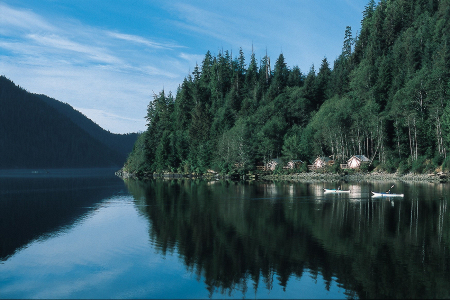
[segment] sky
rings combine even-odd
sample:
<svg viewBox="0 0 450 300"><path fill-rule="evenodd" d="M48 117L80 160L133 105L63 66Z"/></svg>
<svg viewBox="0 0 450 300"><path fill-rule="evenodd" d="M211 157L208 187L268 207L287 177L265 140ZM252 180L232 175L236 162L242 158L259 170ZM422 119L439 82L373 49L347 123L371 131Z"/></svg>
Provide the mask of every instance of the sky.
<svg viewBox="0 0 450 300"><path fill-rule="evenodd" d="M69 104L108 131L115 133L143 132L146 128L145 117L148 105L154 95L162 91L176 93L177 88L195 67L201 64L207 51L214 55L223 50L229 50L235 58L241 47L248 63L253 48L257 62L267 53L274 63L282 52L288 67L298 66L304 74L314 65L317 71L325 56L331 65L341 52L346 26L351 26L354 36L359 31L363 11L369 0L238 0L219 1L209 0L176 1L142 0L0 0L0 73L31 93L43 94Z"/></svg>

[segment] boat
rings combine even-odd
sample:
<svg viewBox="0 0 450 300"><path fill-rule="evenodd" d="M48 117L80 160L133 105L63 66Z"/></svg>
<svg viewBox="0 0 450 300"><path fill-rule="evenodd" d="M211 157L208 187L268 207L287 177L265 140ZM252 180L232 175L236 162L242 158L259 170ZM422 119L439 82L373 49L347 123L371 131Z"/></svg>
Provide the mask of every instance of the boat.
<svg viewBox="0 0 450 300"><path fill-rule="evenodd" d="M346 190L334 189L325 189L324 187L323 191L324 189L324 193L350 193L350 190Z"/></svg>
<svg viewBox="0 0 450 300"><path fill-rule="evenodd" d="M404 194L400 194L386 193L377 193L372 191L372 197L404 197Z"/></svg>

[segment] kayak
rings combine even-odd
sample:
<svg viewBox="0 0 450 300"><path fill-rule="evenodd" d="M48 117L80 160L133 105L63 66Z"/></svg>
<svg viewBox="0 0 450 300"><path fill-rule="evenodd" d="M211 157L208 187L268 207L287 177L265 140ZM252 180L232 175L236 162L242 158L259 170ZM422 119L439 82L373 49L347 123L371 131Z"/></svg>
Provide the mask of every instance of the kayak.
<svg viewBox="0 0 450 300"><path fill-rule="evenodd" d="M378 193L372 192L372 196L375 197L404 197L404 194L399 194L383 193Z"/></svg>
<svg viewBox="0 0 450 300"><path fill-rule="evenodd" d="M325 189L324 187L324 193L350 193L350 190L343 190L329 189Z"/></svg>

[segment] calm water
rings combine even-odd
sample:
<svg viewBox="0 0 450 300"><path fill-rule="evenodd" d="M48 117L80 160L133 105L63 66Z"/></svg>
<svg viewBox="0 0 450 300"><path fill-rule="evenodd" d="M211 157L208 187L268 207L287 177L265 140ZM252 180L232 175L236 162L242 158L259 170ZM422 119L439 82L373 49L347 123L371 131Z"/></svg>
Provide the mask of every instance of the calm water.
<svg viewBox="0 0 450 300"><path fill-rule="evenodd" d="M194 181L190 180L141 182L137 181L124 181L100 170L90 172L87 178L81 170L71 172L51 170L33 173L0 174L0 298L382 298L450 298L450 219L447 207L450 197L450 186L446 184L383 182L341 183L344 189L351 189L352 193L341 195L324 195L321 189L338 187L336 183L251 182L247 183ZM405 194L404 198L382 199L370 198L370 191L386 191L393 183L397 184L392 191Z"/></svg>

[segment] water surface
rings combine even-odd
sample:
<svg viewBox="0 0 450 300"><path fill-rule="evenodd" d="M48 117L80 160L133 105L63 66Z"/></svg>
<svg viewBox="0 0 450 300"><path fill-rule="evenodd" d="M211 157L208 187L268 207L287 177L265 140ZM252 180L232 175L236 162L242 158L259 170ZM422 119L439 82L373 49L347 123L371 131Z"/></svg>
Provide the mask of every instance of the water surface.
<svg viewBox="0 0 450 300"><path fill-rule="evenodd" d="M370 191L386 191L394 182L376 182L342 183L343 189L351 189L351 194L329 195L323 193L323 188L336 188L336 183L248 182L185 180L123 181L109 173L100 172L89 175L57 176L40 173L28 176L0 176L0 298L311 298L446 298L450 296L449 218L447 208L449 197L447 184L411 183L396 182L394 192L405 193L405 198L382 199L370 197Z"/></svg>

